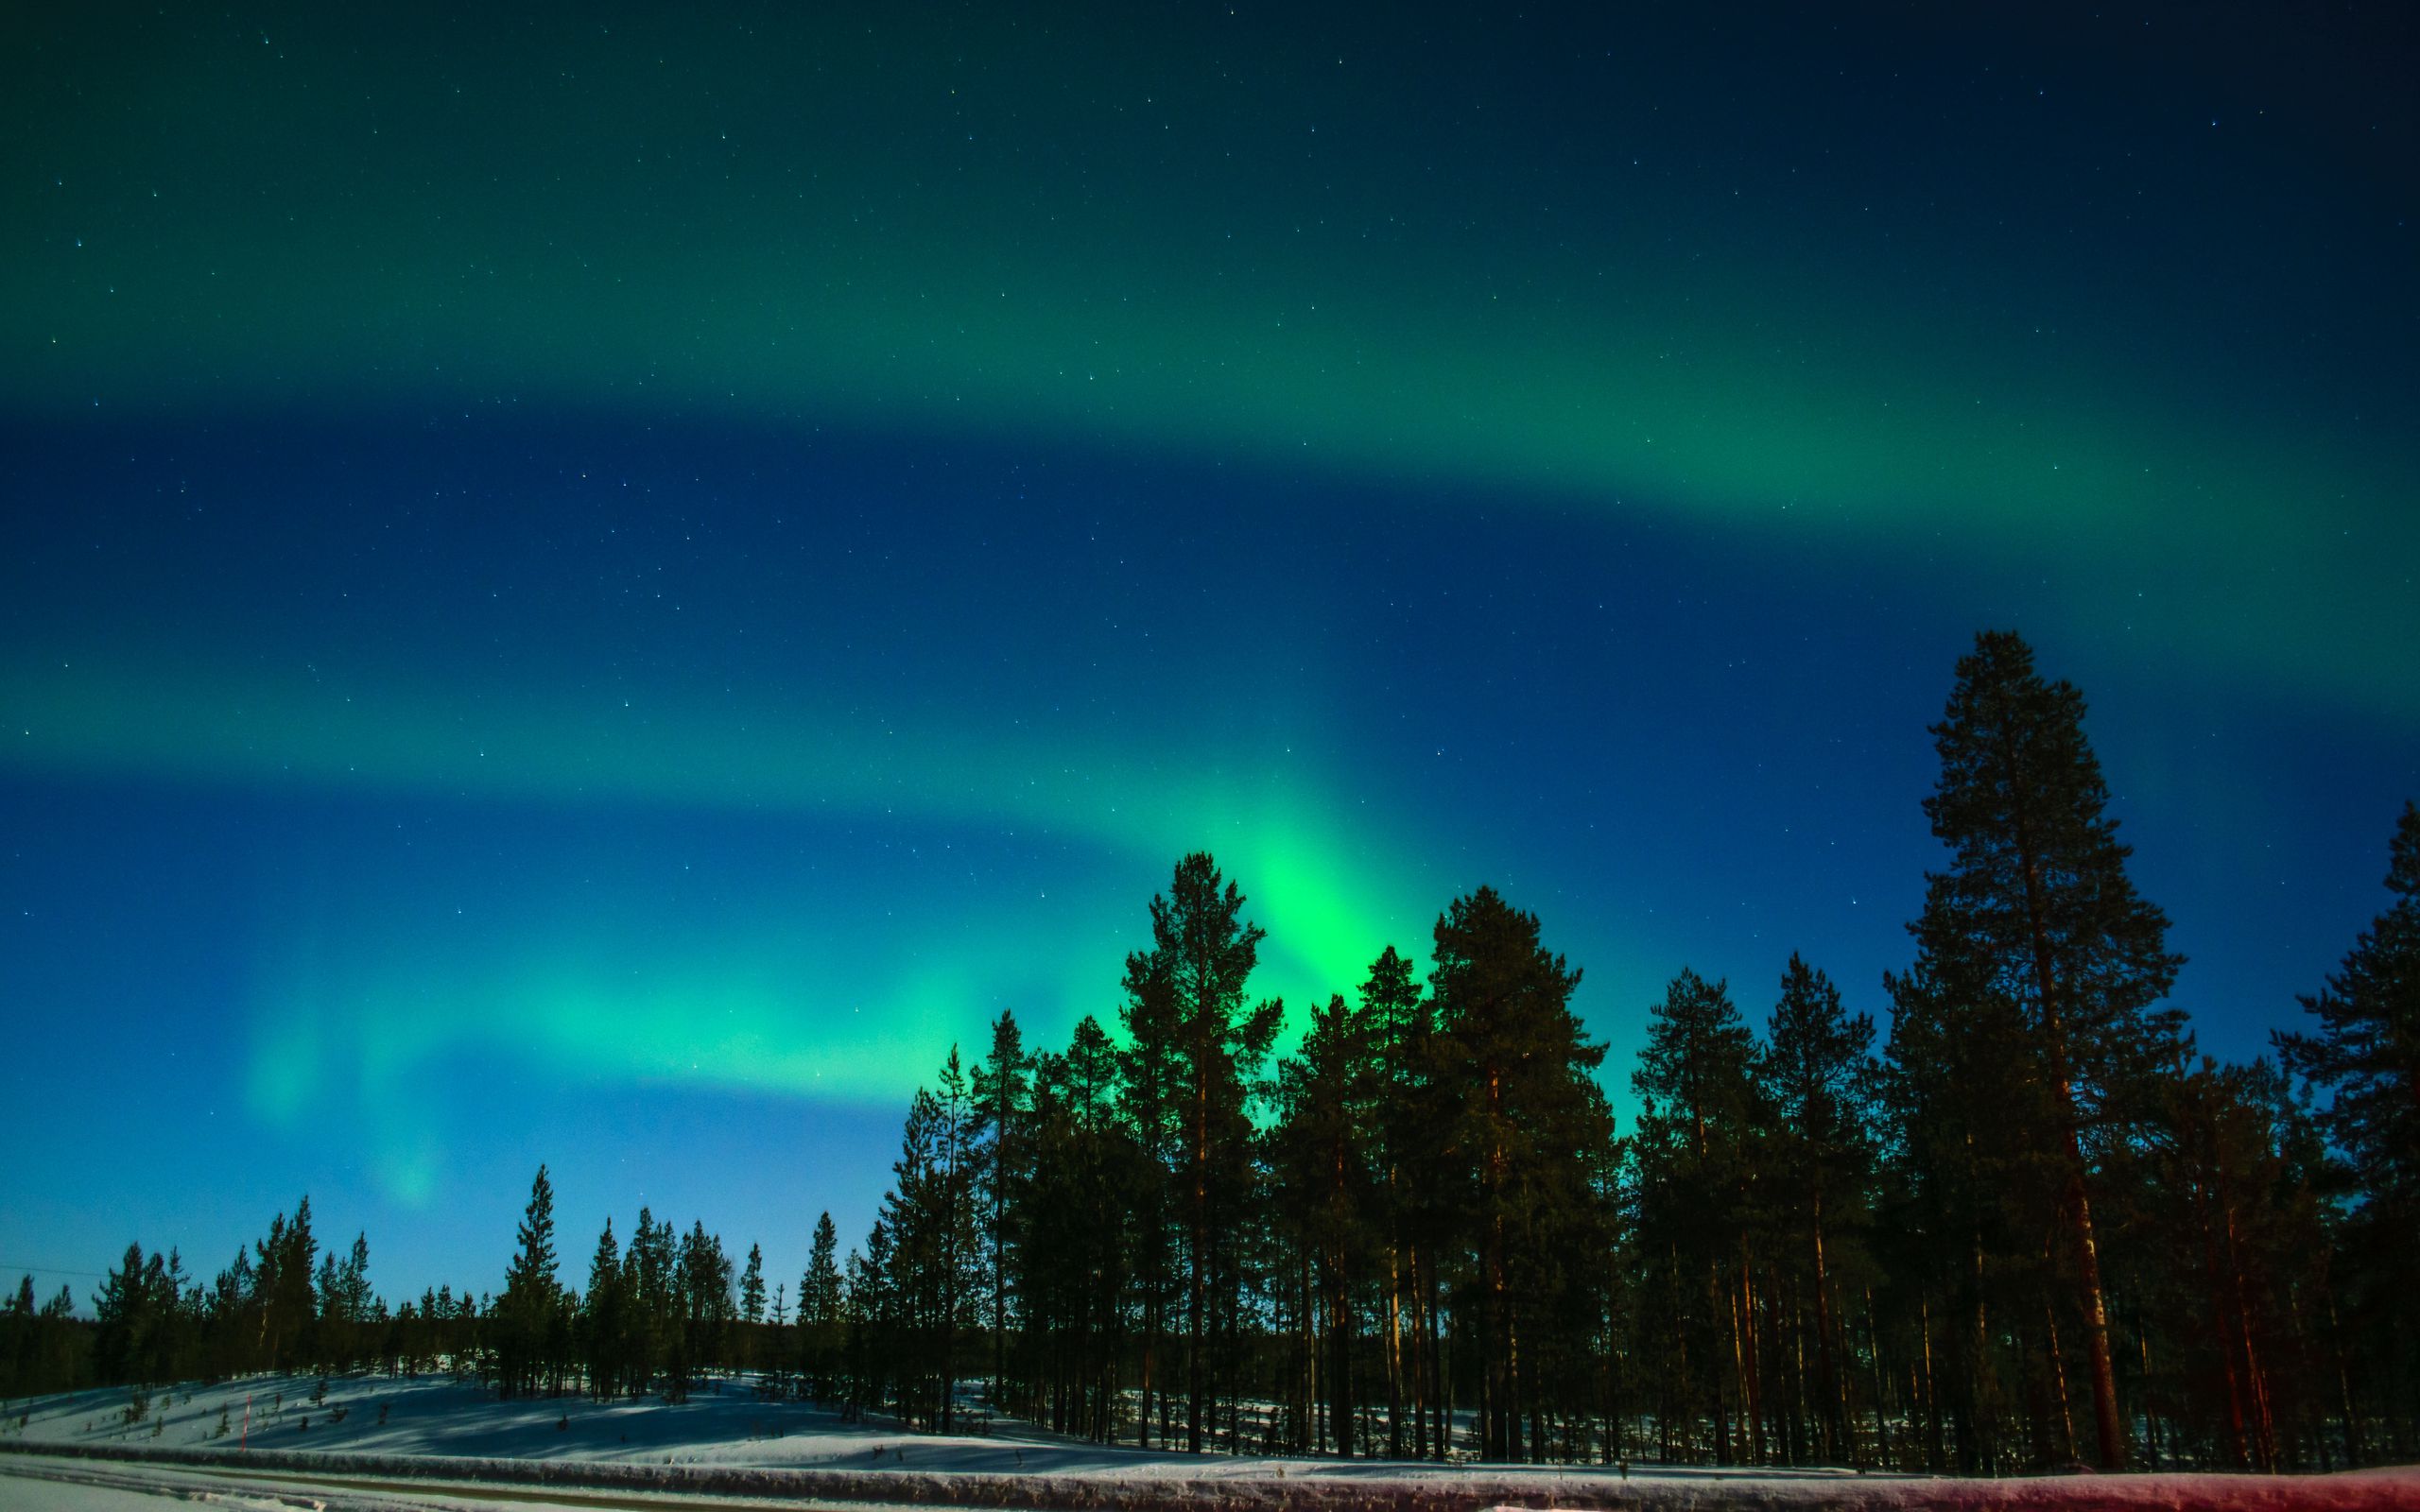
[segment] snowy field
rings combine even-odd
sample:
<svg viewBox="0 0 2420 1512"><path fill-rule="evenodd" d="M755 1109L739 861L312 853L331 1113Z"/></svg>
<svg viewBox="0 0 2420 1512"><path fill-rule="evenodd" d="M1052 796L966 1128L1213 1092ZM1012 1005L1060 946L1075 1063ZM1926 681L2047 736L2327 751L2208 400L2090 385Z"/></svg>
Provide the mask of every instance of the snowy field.
<svg viewBox="0 0 2420 1512"><path fill-rule="evenodd" d="M146 1475L161 1493L226 1500L195 1477L237 1460L248 1475L316 1478L382 1505L466 1506L480 1500L474 1487L515 1483L514 1500L562 1493L571 1504L722 1502L727 1499L1011 1506L1069 1512L1143 1512L1165 1506L1365 1512L1473 1512L1493 1506L1693 1508L2341 1508L2420 1507L2420 1469L2314 1477L2159 1475L1965 1481L1832 1471L1565 1469L1190 1455L1091 1445L1016 1426L983 1435L924 1435L790 1402L761 1401L743 1383L705 1383L689 1403L594 1402L572 1397L508 1402L451 1379L333 1378L317 1404L313 1377L262 1378L154 1393L143 1418L128 1420L129 1393L118 1388L7 1403L0 1424L1 1507L79 1506L124 1495ZM84 1476L84 1484L22 1478L26 1472ZM125 1465L127 1455L173 1464L171 1470ZM324 1494L265 1504L338 1503Z"/></svg>

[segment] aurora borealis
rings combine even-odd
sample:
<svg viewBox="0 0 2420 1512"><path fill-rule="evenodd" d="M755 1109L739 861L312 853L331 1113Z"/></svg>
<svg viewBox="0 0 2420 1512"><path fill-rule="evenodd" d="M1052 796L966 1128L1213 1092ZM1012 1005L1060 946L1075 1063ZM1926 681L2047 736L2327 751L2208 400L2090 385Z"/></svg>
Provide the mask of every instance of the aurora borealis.
<svg viewBox="0 0 2420 1512"><path fill-rule="evenodd" d="M1762 1008L1794 948L1874 1013L1935 853L1918 809L1951 662L1979 627L2015 627L2085 693L2144 891L2175 919L2183 1005L2214 1051L2252 1055L2376 910L2389 823L2420 784L2420 499L2411 19L2381 5L2311 23L2249 9L1970 15L1884 8L1535 16L1269 8L615 9L493 6L384 18L339 9L21 12L0 49L0 1019L14 1048L0 1108L0 1266L91 1269L134 1236L209 1265L303 1190L331 1233L370 1229L381 1289L493 1280L530 1168L551 1161L568 1232L640 1205L713 1226L792 1278L817 1209L862 1231L910 1088L1005 1006L1045 1042L1115 1004L1119 963L1178 853L1212 849L1270 933L1261 985L1300 1010L1482 881L1541 915L1622 1087L1643 1005L1685 963Z"/></svg>

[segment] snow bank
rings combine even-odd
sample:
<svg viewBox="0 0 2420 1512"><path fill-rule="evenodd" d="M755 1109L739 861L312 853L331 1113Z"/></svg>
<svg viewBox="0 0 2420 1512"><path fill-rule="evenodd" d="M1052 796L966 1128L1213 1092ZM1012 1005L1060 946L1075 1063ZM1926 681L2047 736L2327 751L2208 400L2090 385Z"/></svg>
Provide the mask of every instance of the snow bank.
<svg viewBox="0 0 2420 1512"><path fill-rule="evenodd" d="M157 1394L142 1418L128 1419L129 1392L90 1392L11 1404L0 1432L0 1451L348 1477L899 1504L1031 1509L1046 1512L1475 1512L1499 1508L1768 1509L1795 1512L1836 1506L1906 1512L2044 1508L2153 1512L2420 1509L2420 1469L2291 1477L2164 1474L1962 1480L1819 1470L1703 1470L1635 1466L1627 1477L1612 1468L1445 1467L1397 1462L1195 1456L1091 1445L1020 1427L989 1435L921 1435L856 1421L795 1403L761 1401L738 1383L682 1404L544 1399L500 1402L474 1386L440 1379L336 1378L317 1404L310 1378L262 1378ZM251 1410L249 1448L237 1448L247 1398Z"/></svg>

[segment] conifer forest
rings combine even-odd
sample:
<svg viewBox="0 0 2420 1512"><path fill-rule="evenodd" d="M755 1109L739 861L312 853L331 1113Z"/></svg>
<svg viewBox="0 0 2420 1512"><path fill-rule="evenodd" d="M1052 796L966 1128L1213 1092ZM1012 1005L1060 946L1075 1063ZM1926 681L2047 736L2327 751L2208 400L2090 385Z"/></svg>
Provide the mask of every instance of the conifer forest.
<svg viewBox="0 0 2420 1512"><path fill-rule="evenodd" d="M406 1297L376 1290L370 1238L320 1232L306 1197L227 1262L130 1246L86 1299L21 1285L0 1312L0 1396L284 1371L455 1373L507 1396L683 1397L747 1386L938 1432L977 1432L1006 1417L1101 1442L1198 1452L1496 1462L1867 1467L1976 1474L2068 1467L2332 1469L2420 1456L2420 809L2378 816L2385 885L2374 923L2277 1013L2270 1055L2238 1065L2205 1057L2169 993L2180 966L2160 904L2136 889L2078 691L1996 631L1958 662L1933 741L1939 779L1919 799L1940 847L1900 969L1878 983L1834 981L1810 938L1756 980L1710 980L1676 963L1625 1077L1571 1007L1583 967L1556 950L1555 921L1481 884L1443 902L1427 939L1372 942L1366 974L1306 1005L1261 997L1250 881L1188 853L1149 906L1150 943L1123 961L1114 1018L1077 1021L1063 1044L1038 1043L1005 1011L982 1044L935 1044L870 1232L842 1236L827 1213L761 1212L765 1232L813 1232L804 1275L767 1276L760 1250L648 1210L574 1232L539 1169L517 1233L496 1235L498 1271Z"/></svg>

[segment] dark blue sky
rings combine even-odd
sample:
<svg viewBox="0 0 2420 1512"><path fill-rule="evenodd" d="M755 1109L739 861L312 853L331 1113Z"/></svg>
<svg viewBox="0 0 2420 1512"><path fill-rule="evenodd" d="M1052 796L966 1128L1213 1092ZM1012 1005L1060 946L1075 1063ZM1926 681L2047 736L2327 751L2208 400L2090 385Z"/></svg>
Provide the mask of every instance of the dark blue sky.
<svg viewBox="0 0 2420 1512"><path fill-rule="evenodd" d="M863 1231L911 1088L1004 1006L1044 1042L1115 1006L1120 961L1182 850L1216 851L1271 933L1262 983L1299 1009L1482 881L1532 910L1576 964L1619 1112L1646 1005L1681 965L1725 977L1757 1018L1796 949L1876 1016L1935 851L1919 812L1951 665L1979 627L2015 627L2083 691L2140 883L2190 958L2176 995L2214 1054L2255 1055L2380 904L2386 833L2420 782L2411 109L2390 77L2411 42L2402 11L1939 14L1377 20L1120 9L1083 26L953 12L666 18L488 9L439 28L287 13L44 21L9 64L0 295L0 1022L15 1047L0 1105L0 1264L76 1280L135 1238L211 1269L302 1191L332 1236L368 1228L380 1288L497 1284L530 1170L550 1161L575 1251L608 1212L697 1217L794 1279L817 1211Z"/></svg>

